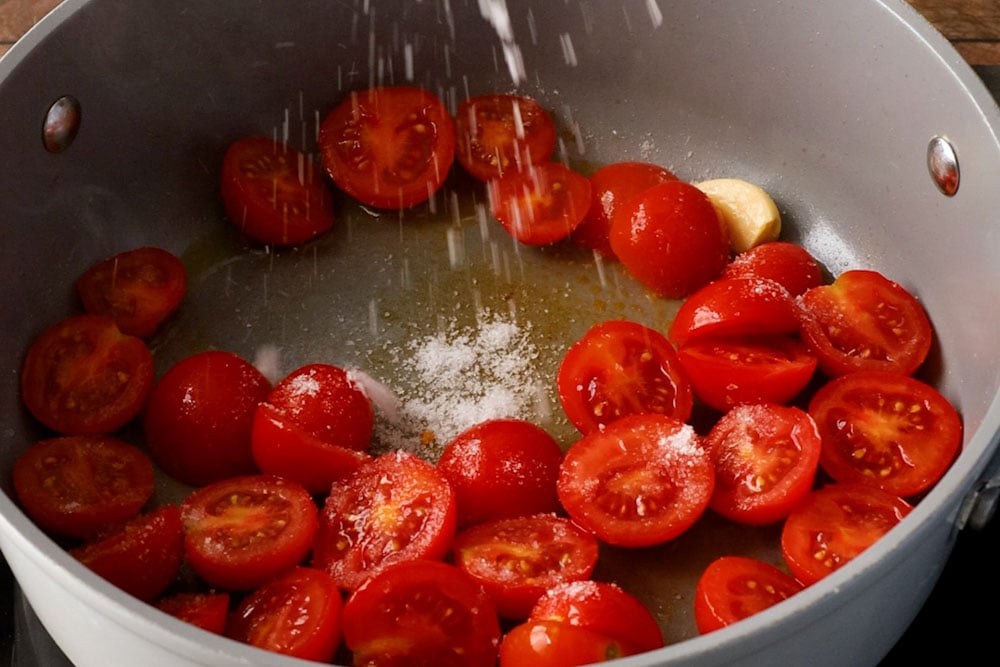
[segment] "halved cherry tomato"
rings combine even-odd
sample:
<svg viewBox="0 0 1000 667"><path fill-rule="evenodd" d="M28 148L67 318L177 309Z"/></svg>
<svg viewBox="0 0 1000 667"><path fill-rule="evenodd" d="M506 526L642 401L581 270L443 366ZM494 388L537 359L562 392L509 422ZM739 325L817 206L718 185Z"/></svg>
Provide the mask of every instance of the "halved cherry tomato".
<svg viewBox="0 0 1000 667"><path fill-rule="evenodd" d="M226 592L202 592L194 593L182 592L173 594L158 600L155 605L160 610L178 619L207 631L217 634L224 634L229 616L230 595Z"/></svg>
<svg viewBox="0 0 1000 667"><path fill-rule="evenodd" d="M557 374L558 395L567 417L582 433L587 434L625 415L640 413L661 413L685 422L691 416L693 404L691 385L679 362L675 349L661 333L635 322L612 320L593 325L565 354Z"/></svg>
<svg viewBox="0 0 1000 667"><path fill-rule="evenodd" d="M816 259L803 247L794 243L782 241L773 241L757 245L736 256L722 271L720 278L763 278L773 280L784 286L792 296L800 295L810 288L820 286L823 281L822 269Z"/></svg>
<svg viewBox="0 0 1000 667"><path fill-rule="evenodd" d="M333 199L321 172L310 157L284 143L263 136L250 136L235 141L228 148L222 165L221 182L221 196L229 220L249 238L261 243L278 246L289 246L303 243L328 231L334 224Z"/></svg>
<svg viewBox="0 0 1000 667"><path fill-rule="evenodd" d="M806 586L814 583L843 566L873 544L899 522L912 510L912 506L896 496L871 486L849 483L834 483L812 492L788 515L783 526L781 537L781 548L785 561L793 575Z"/></svg>
<svg viewBox="0 0 1000 667"><path fill-rule="evenodd" d="M180 504L185 533L185 555L190 568L211 586L229 590L250 590L303 562L309 551L317 529L317 509L310 494L300 485L284 478L268 475L251 475L226 479L197 489Z"/></svg>
<svg viewBox="0 0 1000 667"><path fill-rule="evenodd" d="M177 310L184 297L187 281L185 267L180 259L166 250L156 247L141 247L117 254L90 267L77 279L76 286L85 310L89 313L108 316L115 321L122 333L143 338L151 336L163 322Z"/></svg>
<svg viewBox="0 0 1000 667"><path fill-rule="evenodd" d="M512 237L521 243L538 246L552 244L565 238L580 224L590 205L591 189L587 178L560 163L547 162L528 166L525 170L510 173L489 182L489 194L491 209L494 216Z"/></svg>
<svg viewBox="0 0 1000 667"><path fill-rule="evenodd" d="M541 595L549 588L560 583L588 579L596 565L598 556L598 542L593 536L567 519L551 514L534 515L501 519L478 524L458 533L452 548L454 563L480 584L495 599L499 616L510 618L526 618Z"/></svg>
<svg viewBox="0 0 1000 667"><path fill-rule="evenodd" d="M666 415L656 414L639 414L623 417L587 435L570 447L564 459L557 486L560 499L566 511L574 521L609 544L628 547L653 545L675 538L692 526L708 507L715 483L713 465L692 427Z"/></svg>
<svg viewBox="0 0 1000 667"><path fill-rule="evenodd" d="M248 361L233 353L221 351L195 353L172 366L160 379L150 393L144 417L144 429L147 446L155 462L167 473L180 481L194 485L202 485L230 477L258 472L251 451L251 431L255 409L272 387L266 377Z"/></svg>
<svg viewBox="0 0 1000 667"><path fill-rule="evenodd" d="M70 555L101 577L137 598L151 603L174 581L180 569L183 556L183 530L179 508L172 505L166 505L148 513L134 518L117 530L69 551Z"/></svg>
<svg viewBox="0 0 1000 667"><path fill-rule="evenodd" d="M340 591L329 575L321 570L300 566L292 569L265 583L245 597L233 615L226 634L238 641L266 650L306 660L321 662L331 662L341 641L341 617L343 602Z"/></svg>
<svg viewBox="0 0 1000 667"><path fill-rule="evenodd" d="M110 433L123 427L139 413L154 381L154 367L151 352L140 338L123 334L111 319L104 316L87 314L68 318L46 329L29 347L21 372L21 391L24 404L36 419L59 434L74 435Z"/></svg>
<svg viewBox="0 0 1000 667"><path fill-rule="evenodd" d="M666 298L683 298L716 278L729 260L729 246L728 231L708 197L694 185L681 181L669 181L652 187L623 203L614 214L609 237L612 250L632 276L652 291Z"/></svg>
<svg viewBox="0 0 1000 667"><path fill-rule="evenodd" d="M715 466L716 483L710 506L717 513L736 522L753 525L767 525L783 519L811 490L819 463L821 440L815 424L809 414L795 407L767 403L739 405L731 409L714 425L703 441Z"/></svg>
<svg viewBox="0 0 1000 667"><path fill-rule="evenodd" d="M412 86L388 86L353 92L327 115L320 125L319 142L324 166L335 184L350 196L369 206L393 209L407 208L428 200L442 185L454 160L456 139L453 119L444 104L432 93Z"/></svg>
<svg viewBox="0 0 1000 667"><path fill-rule="evenodd" d="M544 593L533 608L529 616L530 620L565 623L590 630L615 639L627 646L635 647L639 652L652 651L665 645L661 628L655 616L639 599L612 583L592 580L586 580L555 585Z"/></svg>
<svg viewBox="0 0 1000 667"><path fill-rule="evenodd" d="M430 464L403 450L376 457L345 479L334 484L326 501L313 550L313 564L328 571L341 588L353 590L371 576L393 564L414 559L444 559L455 533L457 512L455 496L443 474Z"/></svg>
<svg viewBox="0 0 1000 667"><path fill-rule="evenodd" d="M916 495L931 488L948 469L961 447L962 431L961 417L951 403L933 387L908 376L876 371L859 371L830 381L819 389L810 402L809 411L815 420L823 441L820 465L836 481L868 484L904 498Z"/></svg>
<svg viewBox="0 0 1000 667"><path fill-rule="evenodd" d="M154 486L153 465L143 451L127 443L108 436L70 436L43 440L33 444L16 459L12 473L14 490L25 512L42 529L58 535L90 538L136 516L152 495Z"/></svg>
<svg viewBox="0 0 1000 667"><path fill-rule="evenodd" d="M500 634L499 621L492 600L479 585L453 565L437 561L414 560L395 564L382 570L367 581L349 597L343 608L343 631L345 643L353 653L355 665L383 665L387 666L422 665L441 667L493 667L496 663Z"/></svg>
<svg viewBox="0 0 1000 667"><path fill-rule="evenodd" d="M563 453L557 441L545 430L529 422L515 419L493 419L474 426L459 434L444 450L438 460L437 467L449 481L456 497L459 526L463 527L489 520L535 514L559 512L560 507L556 491L556 481Z"/></svg>
<svg viewBox="0 0 1000 667"><path fill-rule="evenodd" d="M571 667L609 661L635 654L640 650L591 629L570 624L541 620L530 620L513 628L503 637L499 653L499 667Z"/></svg>
<svg viewBox="0 0 1000 667"><path fill-rule="evenodd" d="M876 271L852 270L843 273L831 284L810 289L799 298L802 308L801 336L818 356L820 370L828 376L833 377L860 370L880 370L910 375L924 362L932 343L931 324L922 306L909 291Z"/></svg>
<svg viewBox="0 0 1000 667"><path fill-rule="evenodd" d="M769 563L752 558L740 556L724 556L710 563L699 578L696 585L694 608L695 620L699 633L704 634L738 622L774 605L803 590L804 586L793 577Z"/></svg>
<svg viewBox="0 0 1000 667"><path fill-rule="evenodd" d="M601 167L589 177L591 185L591 205L583 221L573 232L571 237L573 241L582 246L598 251L606 257L613 257L609 236L612 221L616 210L623 206L626 201L652 187L659 184L677 179L669 170L651 163L629 161L609 164Z"/></svg>
<svg viewBox="0 0 1000 667"><path fill-rule="evenodd" d="M514 171L521 171L529 165L549 161L556 144L555 126L550 116L537 101L523 96L500 94L488 94L467 99L460 104L455 115L456 143L456 158L469 173L480 181L488 181Z"/></svg>
<svg viewBox="0 0 1000 667"><path fill-rule="evenodd" d="M739 404L767 402L785 404L800 394L809 383L817 367L817 359L799 338L788 336L749 338L699 338L686 342L677 349L678 359L693 387L694 393L703 403L716 410L724 412Z"/></svg>

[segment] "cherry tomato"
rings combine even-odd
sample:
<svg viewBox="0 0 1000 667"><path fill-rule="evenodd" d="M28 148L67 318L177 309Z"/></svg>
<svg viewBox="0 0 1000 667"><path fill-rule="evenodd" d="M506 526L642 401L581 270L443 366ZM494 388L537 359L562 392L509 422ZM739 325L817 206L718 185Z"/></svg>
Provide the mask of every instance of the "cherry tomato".
<svg viewBox="0 0 1000 667"><path fill-rule="evenodd" d="M12 472L14 491L26 513L42 529L58 535L89 538L137 515L152 495L154 484L153 465L143 451L125 442L106 436L69 436L43 440L33 444L16 459Z"/></svg>
<svg viewBox="0 0 1000 667"><path fill-rule="evenodd" d="M639 653L664 647L664 640L661 628L656 618L639 599L623 590L615 584L592 580L586 580L560 584L550 587L540 598L530 613L529 620L565 623L587 629L617 640L623 645L635 647Z"/></svg>
<svg viewBox="0 0 1000 667"><path fill-rule="evenodd" d="M514 171L521 171L529 165L549 161L556 144L555 126L550 116L536 100L522 96L499 94L488 94L467 99L459 105L455 115L456 145L456 158L470 174L480 181L488 181Z"/></svg>
<svg viewBox="0 0 1000 667"><path fill-rule="evenodd" d="M652 187L659 184L677 179L669 170L651 163L629 161L609 164L601 167L589 177L591 185L591 204L583 221L572 233L572 240L581 246L595 250L607 257L614 257L610 243L609 234L615 211L622 207L626 201Z"/></svg>
<svg viewBox="0 0 1000 667"><path fill-rule="evenodd" d="M76 286L85 310L90 313L107 316L114 320L122 333L143 338L150 337L164 321L178 309L184 297L187 281L185 267L180 259L166 250L155 247L141 247L117 254L92 266L77 279Z"/></svg>
<svg viewBox="0 0 1000 667"><path fill-rule="evenodd" d="M779 241L772 241L757 245L736 256L722 271L720 278L761 278L773 280L783 286L793 296L799 296L809 289L821 285L823 281L822 269L816 259L803 247L794 243Z"/></svg>
<svg viewBox="0 0 1000 667"><path fill-rule="evenodd" d="M809 404L809 412L816 421L823 442L820 465L836 481L864 483L905 498L930 489L947 470L961 448L962 424L959 414L949 401L934 388L909 376L875 371L860 371L830 381L818 390Z"/></svg>
<svg viewBox="0 0 1000 667"><path fill-rule="evenodd" d="M317 509L310 494L301 486L284 478L268 475L251 475L222 480L195 490L180 504L185 534L185 557L191 569L211 586L227 590L250 590L301 563L308 554L317 529Z"/></svg>
<svg viewBox="0 0 1000 667"><path fill-rule="evenodd" d="M561 467L557 488L562 505L573 520L609 544L630 547L658 544L677 537L695 523L708 506L715 485L713 465L693 428L669 416L658 414L640 414L623 417L585 436L568 450Z"/></svg>
<svg viewBox="0 0 1000 667"><path fill-rule="evenodd" d="M694 608L695 620L699 633L704 634L735 623L772 606L803 590L804 585L785 572L770 564L753 558L738 556L723 556L709 564L696 583Z"/></svg>
<svg viewBox="0 0 1000 667"><path fill-rule="evenodd" d="M563 453L557 441L543 429L526 421L514 419L494 419L474 426L461 433L443 450L436 467L448 480L456 496L459 527L463 527L489 520L535 514L559 512L560 507L556 491L556 481Z"/></svg>
<svg viewBox="0 0 1000 667"><path fill-rule="evenodd" d="M703 403L716 410L724 412L739 404L768 402L786 404L799 395L809 383L817 367L817 359L799 338L787 336L757 338L699 338L686 342L677 349L678 359L693 387L694 393Z"/></svg>
<svg viewBox="0 0 1000 667"><path fill-rule="evenodd" d="M353 590L369 577L395 563L416 559L444 559L455 533L457 512L455 496L443 474L430 464L406 452L400 451L379 456L343 480L335 483L326 501L313 551L314 565L328 571L341 588Z"/></svg>
<svg viewBox="0 0 1000 667"><path fill-rule="evenodd" d="M616 210L609 235L611 248L630 274L652 291L666 298L683 298L717 277L729 259L728 231L708 197L694 185L681 181L669 181L655 186L628 200Z"/></svg>
<svg viewBox="0 0 1000 667"><path fill-rule="evenodd" d="M289 246L303 243L328 231L334 224L333 199L321 172L311 158L288 145L267 137L251 136L237 140L229 146L224 158L221 176L221 196L228 218L244 235L257 242L277 246Z"/></svg>
<svg viewBox="0 0 1000 667"><path fill-rule="evenodd" d="M154 367L151 352L140 338L123 334L109 317L86 314L65 319L45 330L29 347L21 372L21 391L24 404L35 418L54 431L68 435L112 433L123 427L139 413L154 381Z"/></svg>
<svg viewBox="0 0 1000 667"><path fill-rule="evenodd" d="M221 634L225 632L229 614L230 596L228 592L206 592L192 593L182 592L170 595L156 601L155 606L162 611L178 619L212 633Z"/></svg>
<svg viewBox="0 0 1000 667"><path fill-rule="evenodd" d="M907 515L913 507L897 496L869 486L849 483L833 483L810 493L786 518L781 535L781 547L784 558L792 574L805 585L810 585L843 566L874 543Z"/></svg>
<svg viewBox="0 0 1000 667"><path fill-rule="evenodd" d="M572 667L609 661L638 653L637 649L593 630L567 623L539 620L530 620L513 628L503 637L499 653L499 667Z"/></svg>
<svg viewBox="0 0 1000 667"><path fill-rule="evenodd" d="M414 560L395 564L382 570L367 581L348 598L343 610L343 632L346 645L353 651L354 664L388 666L425 665L439 667L491 667L495 665L500 637L499 621L492 600L477 583L456 567L439 561Z"/></svg>
<svg viewBox="0 0 1000 667"><path fill-rule="evenodd" d="M454 160L456 139L454 123L445 105L430 92L412 86L388 86L353 92L324 118L319 131L319 142L324 166L335 184L350 196L369 206L393 209L407 208L428 200L442 185Z"/></svg>
<svg viewBox="0 0 1000 667"><path fill-rule="evenodd" d="M924 362L932 343L932 329L926 313L914 296L903 287L875 271L853 270L842 273L832 284L813 288L802 294L802 337L818 356L820 370L831 378L859 370L880 370L910 375Z"/></svg>
<svg viewBox="0 0 1000 667"><path fill-rule="evenodd" d="M232 639L266 650L306 660L321 662L331 662L341 641L341 617L343 602L340 591L329 575L320 570L300 566L292 569L265 583L245 597L233 615L227 633Z"/></svg>
<svg viewBox="0 0 1000 667"><path fill-rule="evenodd" d="M508 173L500 178L490 181L489 194L491 209L494 216L511 236L521 243L538 246L551 244L566 238L580 223L588 210L591 195L590 184L587 178L560 163L547 162L531 165L522 171Z"/></svg>
<svg viewBox="0 0 1000 667"><path fill-rule="evenodd" d="M526 618L541 595L550 587L560 583L583 580L589 577L597 563L598 543L596 539L567 519L551 514L534 515L501 519L478 524L458 533L452 547L454 563L479 583L495 599L499 616L510 618Z"/></svg>
<svg viewBox="0 0 1000 667"><path fill-rule="evenodd" d="M753 525L767 525L783 519L811 490L819 463L821 440L815 424L809 414L798 408L767 403L739 405L730 410L714 425L703 441L715 466L716 483L710 506L717 513L736 522Z"/></svg>
<svg viewBox="0 0 1000 667"><path fill-rule="evenodd" d="M248 361L235 354L222 351L207 351L192 355L178 362L163 375L150 393L144 419L144 430L148 449L155 462L166 472L178 480L193 485L202 485L230 477L258 472L251 453L251 431L255 409L272 387L265 376Z"/></svg>
<svg viewBox="0 0 1000 667"><path fill-rule="evenodd" d="M69 551L70 555L101 577L135 597L146 602L152 602L174 581L180 569L183 556L183 530L179 508L172 505L167 505L132 519L117 530Z"/></svg>
<svg viewBox="0 0 1000 667"><path fill-rule="evenodd" d="M635 322L613 320L600 323L590 328L565 354L557 373L557 387L562 406L568 418L582 433L587 434L623 416L638 413L661 413L685 422L691 416L693 404L692 388L680 364L675 349L661 333Z"/></svg>

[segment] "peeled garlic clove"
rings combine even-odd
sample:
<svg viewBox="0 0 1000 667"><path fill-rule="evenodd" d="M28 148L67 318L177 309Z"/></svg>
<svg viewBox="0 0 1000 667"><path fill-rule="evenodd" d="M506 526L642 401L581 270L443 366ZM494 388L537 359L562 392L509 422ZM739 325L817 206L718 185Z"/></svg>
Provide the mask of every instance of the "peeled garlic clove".
<svg viewBox="0 0 1000 667"><path fill-rule="evenodd" d="M704 192L713 203L729 230L731 248L736 253L741 253L754 246L764 242L776 240L780 236L781 226L780 214L774 201L768 193L758 186L745 180L734 178L721 178L703 181L694 185Z"/></svg>

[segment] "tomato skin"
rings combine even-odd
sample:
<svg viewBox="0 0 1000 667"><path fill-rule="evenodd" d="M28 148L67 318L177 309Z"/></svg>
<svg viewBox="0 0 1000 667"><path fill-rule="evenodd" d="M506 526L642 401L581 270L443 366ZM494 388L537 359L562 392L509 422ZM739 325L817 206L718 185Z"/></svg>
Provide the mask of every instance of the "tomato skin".
<svg viewBox="0 0 1000 667"><path fill-rule="evenodd" d="M930 350L933 336L930 321L922 306L909 291L876 271L852 270L843 273L831 284L813 288L801 295L801 335L818 357L820 370L830 378L861 370L878 370L910 375L920 367Z"/></svg>
<svg viewBox="0 0 1000 667"><path fill-rule="evenodd" d="M556 491L556 481L563 453L557 441L543 429L529 422L515 419L493 419L471 427L458 435L445 447L436 465L448 480L456 496L458 525L464 527L490 520L537 514L558 512L560 507Z"/></svg>
<svg viewBox="0 0 1000 667"><path fill-rule="evenodd" d="M609 239L612 250L632 276L653 292L665 298L682 299L716 278L729 260L728 230L720 220L712 203L704 193L692 184L677 180L659 184L628 200L617 210L612 221Z"/></svg>
<svg viewBox="0 0 1000 667"><path fill-rule="evenodd" d="M823 281L822 269L816 259L803 247L795 243L780 241L772 241L757 245L736 256L722 271L720 278L761 278L773 280L781 285L794 297L802 294L809 289L820 286Z"/></svg>
<svg viewBox="0 0 1000 667"><path fill-rule="evenodd" d="M207 631L220 635L225 632L229 614L230 596L227 592L182 593L166 596L156 601L155 606L160 610L178 619Z"/></svg>
<svg viewBox="0 0 1000 667"><path fill-rule="evenodd" d="M183 531L179 509L172 505L167 505L134 518L118 530L69 551L70 555L104 579L144 602L151 602L164 592L175 579L180 569L183 553Z"/></svg>
<svg viewBox="0 0 1000 667"><path fill-rule="evenodd" d="M538 246L548 245L564 239L581 223L588 209L591 195L590 184L587 178L560 163L546 162L528 166L525 170L511 173L490 181L488 190L492 214L513 238L524 244Z"/></svg>
<svg viewBox="0 0 1000 667"><path fill-rule="evenodd" d="M42 529L52 534L88 539L136 516L152 495L154 484L153 465L143 451L129 444L109 436L66 436L39 441L33 444L16 459L12 472L14 491L25 512Z"/></svg>
<svg viewBox="0 0 1000 667"><path fill-rule="evenodd" d="M233 615L226 633L233 639L266 650L306 660L321 662L331 662L341 641L341 618L343 603L340 591L329 575L320 570L298 566L265 583L245 597Z"/></svg>
<svg viewBox="0 0 1000 667"><path fill-rule="evenodd" d="M963 430L961 417L947 399L931 386L908 376L876 371L860 371L831 380L819 389L810 402L808 410L816 421L823 442L820 465L835 481L867 484L904 498L914 496L931 488L947 470L960 450Z"/></svg>
<svg viewBox="0 0 1000 667"><path fill-rule="evenodd" d="M257 473L251 450L251 434L254 412L258 404L264 400L271 386L265 376L248 361L233 353L221 351L208 351L194 354L179 361L163 375L150 392L144 417L144 430L148 449L155 462L166 472L177 480L193 485L203 485L234 476Z"/></svg>
<svg viewBox="0 0 1000 667"><path fill-rule="evenodd" d="M588 434L623 416L639 413L661 413L685 422L691 416L693 405L693 395L690 383L670 342L659 332L635 322L612 320L593 325L565 354L557 373L558 394L566 415L582 434Z"/></svg>
<svg viewBox="0 0 1000 667"><path fill-rule="evenodd" d="M638 653L636 649L590 629L566 623L538 620L530 620L511 629L502 640L499 653L499 667L571 667L609 661Z"/></svg>
<svg viewBox="0 0 1000 667"><path fill-rule="evenodd" d="M848 483L834 483L812 492L788 515L782 528L781 547L785 561L794 577L807 586L814 583L843 566L874 543L907 515L913 507L898 497L870 486Z"/></svg>
<svg viewBox="0 0 1000 667"><path fill-rule="evenodd" d="M64 319L42 332L29 346L21 372L21 394L25 406L39 422L58 433L66 435L80 435L112 433L123 427L139 413L154 381L154 366L151 352L140 338L123 334L109 317L86 314Z"/></svg>
<svg viewBox="0 0 1000 667"><path fill-rule="evenodd" d="M184 499L180 507L185 530L184 545L186 561L194 572L211 586L230 591L250 590L303 562L308 554L317 529L317 509L310 494L300 485L286 479L269 475L251 475L225 479L197 489Z"/></svg>
<svg viewBox="0 0 1000 667"><path fill-rule="evenodd" d="M555 126L550 116L538 102L528 97L505 94L488 94L467 99L460 104L455 114L456 146L456 158L473 177L483 182L500 177L509 172L523 170L528 165L549 161L556 144Z"/></svg>
<svg viewBox="0 0 1000 667"><path fill-rule="evenodd" d="M378 456L345 479L334 484L324 506L313 550L313 566L326 569L342 589L354 590L368 578L396 563L417 559L444 559L456 531L457 511L455 496L445 476L430 464L403 450Z"/></svg>
<svg viewBox="0 0 1000 667"><path fill-rule="evenodd" d="M354 653L354 664L393 667L420 665L440 667L491 667L495 666L501 633L493 601L482 588L455 566L439 561L413 560L395 564L377 573L350 595L343 608L343 630L345 643Z"/></svg>
<svg viewBox="0 0 1000 667"><path fill-rule="evenodd" d="M695 619L699 633L704 634L725 627L766 609L804 589L803 584L773 565L756 559L739 556L723 556L710 563L699 578L696 586L694 608Z"/></svg>
<svg viewBox="0 0 1000 667"><path fill-rule="evenodd" d="M319 143L324 167L336 185L347 194L363 203L377 208L396 209L407 208L426 201L440 188L449 172L455 156L455 129L453 120L444 104L433 93L411 86L387 86L352 92L323 119L319 132Z"/></svg>
<svg viewBox="0 0 1000 667"><path fill-rule="evenodd" d="M498 615L508 618L527 618L538 599L547 589L560 583L583 580L591 575L598 559L598 542L593 536L566 519L549 513L496 520L478 524L458 533L452 547L454 563L481 585L495 599Z"/></svg>
<svg viewBox="0 0 1000 667"><path fill-rule="evenodd" d="M311 158L288 145L267 137L249 136L237 140L228 147L223 161L221 177L221 196L229 220L245 235L256 242L281 247L301 244L328 231L334 225L334 208L332 196L319 170Z"/></svg>
<svg viewBox="0 0 1000 667"><path fill-rule="evenodd" d="M183 262L167 250L156 247L141 247L119 253L88 268L76 281L76 288L86 311L92 314L103 315L113 319L122 333L143 338L151 337L161 324L178 309L186 292L187 278Z"/></svg>
<svg viewBox="0 0 1000 667"><path fill-rule="evenodd" d="M671 417L658 414L639 414L623 417L587 435L570 447L564 459L557 486L560 499L566 511L575 522L609 544L628 547L655 545L677 537L694 524L707 508L714 488L715 478L712 462L691 427Z"/></svg>

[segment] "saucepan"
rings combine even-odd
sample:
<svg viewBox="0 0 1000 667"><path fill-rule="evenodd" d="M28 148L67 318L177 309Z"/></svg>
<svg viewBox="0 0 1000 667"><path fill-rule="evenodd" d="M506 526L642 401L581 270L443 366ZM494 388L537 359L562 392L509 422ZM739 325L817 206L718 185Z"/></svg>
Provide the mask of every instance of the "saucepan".
<svg viewBox="0 0 1000 667"><path fill-rule="evenodd" d="M451 109L471 94L514 91L537 99L558 121L557 157L585 173L614 160L654 161L688 180L735 176L765 187L782 211L785 238L805 245L833 275L849 268L876 268L914 292L932 316L936 343L922 372L960 410L964 424L962 451L948 472L901 523L852 562L789 600L725 629L698 637L691 613L692 581L708 558L728 550L774 558L775 533L709 521L666 549L610 554L607 573L641 593L663 622L666 648L622 660L621 665L875 665L905 631L934 586L959 532L987 519L1000 421L1000 370L994 324L1000 320L1000 140L1000 114L983 85L944 39L902 0L781 1L616 0L612 2L500 0L233 0L199 1L66 0L0 60L3 323L0 351L0 546L28 600L57 644L78 665L306 665L196 629L122 593L80 565L30 521L12 498L11 467L19 453L46 433L22 408L17 379L27 345L42 329L78 308L72 282L89 264L124 250L153 244L181 256L189 274L189 293L176 316L151 343L159 372L195 350L224 349L255 359L264 351L284 371L314 360L358 368L386 383L413 350L409 342L490 311L530 326L535 364L518 380L549 392L554 364L564 347L595 320L622 317L665 327L674 311L632 286L614 265L565 249L518 246L489 217L482 192L456 172L438 197L400 213L343 202L331 233L294 249L249 244L225 219L218 176L227 145L243 135L274 136L315 154L318 122L347 92L381 84L408 83L435 92ZM155 496L162 502L183 491L160 479ZM571 436L556 414L547 425L563 440Z"/></svg>

